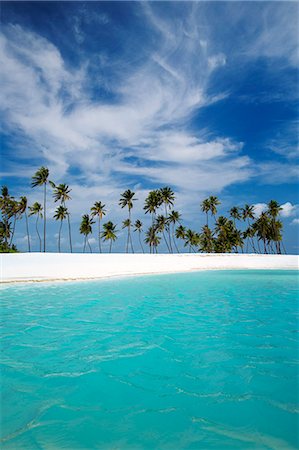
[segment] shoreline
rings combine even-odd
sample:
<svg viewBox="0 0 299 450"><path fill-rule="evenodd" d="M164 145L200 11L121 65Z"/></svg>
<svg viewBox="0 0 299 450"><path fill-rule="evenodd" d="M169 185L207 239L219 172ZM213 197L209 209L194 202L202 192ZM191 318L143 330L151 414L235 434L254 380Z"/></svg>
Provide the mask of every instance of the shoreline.
<svg viewBox="0 0 299 450"><path fill-rule="evenodd" d="M299 255L237 254L206 254L202 253L192 254L188 253L174 254L132 254L116 253L112 254L48 253L18 253L14 254L1 254L1 270L0 283L4 285L16 283L62 282L69 281L91 281L121 277L181 273L210 270L298 270Z"/></svg>

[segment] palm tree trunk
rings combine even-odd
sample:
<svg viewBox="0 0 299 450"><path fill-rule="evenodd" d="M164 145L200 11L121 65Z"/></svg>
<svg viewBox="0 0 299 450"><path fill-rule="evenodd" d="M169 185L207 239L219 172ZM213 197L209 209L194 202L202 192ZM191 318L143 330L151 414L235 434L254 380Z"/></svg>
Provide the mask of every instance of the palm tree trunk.
<svg viewBox="0 0 299 450"><path fill-rule="evenodd" d="M46 252L46 183L44 183L44 250L42 251Z"/></svg>
<svg viewBox="0 0 299 450"><path fill-rule="evenodd" d="M177 253L181 253L180 252L177 245L174 231L174 224L173 222L172 229L172 236L173 240Z"/></svg>
<svg viewBox="0 0 299 450"><path fill-rule="evenodd" d="M38 229L38 221L39 217L37 215L36 224L36 229L40 244L40 253L42 250L42 244L40 235Z"/></svg>
<svg viewBox="0 0 299 450"><path fill-rule="evenodd" d="M68 215L68 226L69 236L70 250L72 254L72 245L71 232L71 228L69 214Z"/></svg>
<svg viewBox="0 0 299 450"><path fill-rule="evenodd" d="M131 212L129 209L129 223L128 230L129 240L131 245L131 249L132 253L134 253L133 244L132 245L131 229Z"/></svg>
<svg viewBox="0 0 299 450"><path fill-rule="evenodd" d="M142 253L144 253L144 249L141 242L141 235L140 237L141 233L142 232L138 231L139 242L142 250Z"/></svg>
<svg viewBox="0 0 299 450"><path fill-rule="evenodd" d="M59 230L58 245L59 254L61 251L61 245L60 247L61 240L61 236L62 222L63 224L62 220L61 221Z"/></svg>
<svg viewBox="0 0 299 450"><path fill-rule="evenodd" d="M14 215L14 223L13 228L10 239L9 246L11 246L13 239L15 231L16 223L16 215Z"/></svg>
<svg viewBox="0 0 299 450"><path fill-rule="evenodd" d="M99 237L99 252L102 253L101 244L101 231L100 222L100 218L99 216L98 221Z"/></svg>
<svg viewBox="0 0 299 450"><path fill-rule="evenodd" d="M89 241L88 237L87 236L87 241L90 251L91 254L92 252L92 251Z"/></svg>
<svg viewBox="0 0 299 450"><path fill-rule="evenodd" d="M85 253L86 245L86 239L87 237L86 234L84 240L83 253Z"/></svg>
<svg viewBox="0 0 299 450"><path fill-rule="evenodd" d="M26 211L25 211L26 227L27 236L28 244L28 251L31 252L30 243L29 229L28 218Z"/></svg>
<svg viewBox="0 0 299 450"><path fill-rule="evenodd" d="M110 239L110 244L109 253L111 253L112 247L112 239Z"/></svg>
<svg viewBox="0 0 299 450"><path fill-rule="evenodd" d="M165 242L169 253L170 253L170 249L166 238L165 235L164 230L162 231L163 237Z"/></svg>

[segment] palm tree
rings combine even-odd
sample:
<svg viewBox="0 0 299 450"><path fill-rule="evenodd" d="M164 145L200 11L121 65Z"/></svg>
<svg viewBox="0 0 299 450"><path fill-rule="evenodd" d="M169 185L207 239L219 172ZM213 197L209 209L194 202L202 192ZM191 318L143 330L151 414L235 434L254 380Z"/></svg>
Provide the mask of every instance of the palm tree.
<svg viewBox="0 0 299 450"><path fill-rule="evenodd" d="M275 242L276 250L277 254L281 254L281 250L280 246L281 236L280 231L282 227L282 223L281 222L276 220L282 209L282 208L277 201L273 200L271 200L268 204L267 214L268 214L271 220L271 225L273 236L273 241Z"/></svg>
<svg viewBox="0 0 299 450"><path fill-rule="evenodd" d="M217 197L215 196L210 196L208 200L209 200L209 204L210 206L209 210L211 211L211 215L214 217L214 221L217 211L217 206L221 204L221 203Z"/></svg>
<svg viewBox="0 0 299 450"><path fill-rule="evenodd" d="M192 249L195 254L195 252L194 246L197 246L199 243L199 236L197 233L190 229L186 229L188 230L185 233L185 246L189 246L189 250L190 254Z"/></svg>
<svg viewBox="0 0 299 450"><path fill-rule="evenodd" d="M137 200L135 198L134 200L135 193L128 189L122 195L121 193L121 197L119 201L119 206L120 204L121 208L128 207L129 215L128 220L129 218L128 227L128 234L126 247L126 251L128 254L129 248L129 242L131 243L131 247L132 253L134 253L131 236L131 210L133 207L133 201Z"/></svg>
<svg viewBox="0 0 299 450"><path fill-rule="evenodd" d="M13 223L11 235L9 244L11 247L13 239L15 231L16 225L16 221L20 218L19 209L20 207L18 202L12 197L11 197L8 203L7 208L7 215L8 219L14 218L13 219Z"/></svg>
<svg viewBox="0 0 299 450"><path fill-rule="evenodd" d="M199 243L200 245L199 249L203 252L211 253L214 251L215 241L214 239L212 230L206 225L202 228L202 232L200 235Z"/></svg>
<svg viewBox="0 0 299 450"><path fill-rule="evenodd" d="M142 251L142 253L144 253L144 249L142 244L141 241L141 236L142 228L143 224L142 223L138 218L135 222L134 226L135 226L134 232L138 232L139 243L141 247Z"/></svg>
<svg viewBox="0 0 299 450"><path fill-rule="evenodd" d="M2 228L7 228L6 231L2 232L5 243L5 248L8 248L8 239L10 238L11 232L11 224L9 221L8 214L8 207L11 200L7 186L2 186L1 190L0 203L0 207L3 221L2 222Z"/></svg>
<svg viewBox="0 0 299 450"><path fill-rule="evenodd" d="M257 232L258 239L263 241L264 247L264 253L268 253L267 248L267 240L269 243L269 236L271 229L271 222L269 217L266 212L262 212L258 219L256 220L255 225Z"/></svg>
<svg viewBox="0 0 299 450"><path fill-rule="evenodd" d="M32 180L31 187L42 186L43 184L44 188L44 208L43 206L44 214L44 246L43 250L45 253L46 249L46 188L48 180L49 172L48 168L42 166L41 168L37 170L35 174L33 175Z"/></svg>
<svg viewBox="0 0 299 450"><path fill-rule="evenodd" d="M150 249L150 253L157 253L157 248L161 240L160 236L157 235L157 230L155 226L152 226L147 230L145 238L145 243L149 245Z"/></svg>
<svg viewBox="0 0 299 450"><path fill-rule="evenodd" d="M244 208L241 209L242 213L242 218L245 222L247 220L248 227L252 226L249 219L254 219L254 207L253 205L245 204ZM248 252L248 247L249 239L251 240L251 244L253 248L253 241L250 237L250 235L248 235L246 246L246 252Z"/></svg>
<svg viewBox="0 0 299 450"><path fill-rule="evenodd" d="M19 209L20 215L21 215L25 214L26 224L26 229L28 245L28 251L31 252L30 241L29 228L27 210L27 204L28 204L26 196L21 196L23 197L20 197L19 205Z"/></svg>
<svg viewBox="0 0 299 450"><path fill-rule="evenodd" d="M236 225L235 221L238 220L240 220L242 216L240 212L240 208L235 206L231 208L229 212L231 217L232 217L234 221L234 225Z"/></svg>
<svg viewBox="0 0 299 450"><path fill-rule="evenodd" d="M159 215L156 219L155 224L156 231L161 232L162 234L168 250L169 252L169 254L171 250L166 238L164 231L168 224L168 220L163 215Z"/></svg>
<svg viewBox="0 0 299 450"><path fill-rule="evenodd" d="M101 204L103 203L101 201L96 201L91 209L91 213L92 217L98 216L98 226L99 246L99 252L102 253L101 244L101 221L104 215L106 215L105 204Z"/></svg>
<svg viewBox="0 0 299 450"><path fill-rule="evenodd" d="M43 217L42 209L43 210L41 203L36 202L31 206L29 206L29 211L30 211L28 215L29 217L35 215L36 215L36 231L39 239L40 247L40 253L42 250L42 242L41 237L39 233L38 226L38 220Z"/></svg>
<svg viewBox="0 0 299 450"><path fill-rule="evenodd" d="M60 220L59 234L58 239L58 247L59 253L61 252L61 248L60 244L61 240L61 233L63 221L64 220L66 219L69 213L68 212L67 208L64 206L60 205L56 210L54 215L54 219L56 220Z"/></svg>
<svg viewBox="0 0 299 450"><path fill-rule="evenodd" d="M208 227L208 214L210 210L210 200L208 199L206 199L202 201L201 205L201 209L205 214L206 212L206 220L207 220L206 224Z"/></svg>
<svg viewBox="0 0 299 450"><path fill-rule="evenodd" d="M172 238L177 251L179 254L179 250L175 239L175 235L174 228L176 223L180 223L181 215L179 212L172 210L169 215L168 218L169 227L171 224L172 226Z"/></svg>
<svg viewBox="0 0 299 450"><path fill-rule="evenodd" d="M167 187L160 188L160 193L162 204L164 204L165 210L165 216L167 220L168 218L168 210L170 210L174 203L175 197L174 193L170 187L166 186ZM168 233L169 242L169 246L171 253L173 252L172 248L170 231L169 222L167 221L166 229Z"/></svg>
<svg viewBox="0 0 299 450"><path fill-rule="evenodd" d="M62 206L66 208L66 201L70 200L71 198L69 194L71 190L68 185L63 183L64 184L54 185L56 184L50 181L49 182L50 184L54 190L53 194L54 202L60 201ZM72 245L71 230L70 219L70 215L69 213L67 214L68 226L69 239L70 245L70 250L72 254Z"/></svg>
<svg viewBox="0 0 299 450"><path fill-rule="evenodd" d="M94 223L94 222L87 213L82 216L81 224L80 225L80 234L82 234L85 236L84 239L83 253L85 253L86 245L87 244L88 244L90 251L91 254L92 252L92 250L88 239L88 235L92 233L92 226Z"/></svg>
<svg viewBox="0 0 299 450"><path fill-rule="evenodd" d="M145 210L145 214L150 213L152 218L152 226L154 225L154 221L157 210L161 205L162 203L161 194L160 190L154 190L149 192L148 196L145 200L145 204L143 209Z"/></svg>
<svg viewBox="0 0 299 450"><path fill-rule="evenodd" d="M186 228L182 225L180 225L176 228L175 233L176 239L179 239L184 241L186 236Z"/></svg>
<svg viewBox="0 0 299 450"><path fill-rule="evenodd" d="M112 248L112 244L117 238L116 233L117 231L115 230L116 226L113 222L110 221L104 224L103 225L103 230L104 230L101 234L101 238L105 241L110 241L109 253L111 253Z"/></svg>

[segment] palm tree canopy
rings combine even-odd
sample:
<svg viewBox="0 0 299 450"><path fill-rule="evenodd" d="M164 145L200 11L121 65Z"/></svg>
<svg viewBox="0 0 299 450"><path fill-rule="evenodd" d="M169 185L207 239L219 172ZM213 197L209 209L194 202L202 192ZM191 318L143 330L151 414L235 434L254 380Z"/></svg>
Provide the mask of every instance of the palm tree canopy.
<svg viewBox="0 0 299 450"><path fill-rule="evenodd" d="M53 216L55 220L61 220L61 221L66 219L68 215L68 211L67 208L61 205L56 209L54 216Z"/></svg>
<svg viewBox="0 0 299 450"><path fill-rule="evenodd" d="M156 234L157 228L154 226L152 226L147 230L146 235L144 240L146 244L148 244L151 248L151 246L156 247L158 246L161 240L161 237Z"/></svg>
<svg viewBox="0 0 299 450"><path fill-rule="evenodd" d="M208 200L209 200L211 214L214 216L216 215L217 211L217 206L221 204L221 203L217 197L215 196L210 196Z"/></svg>
<svg viewBox="0 0 299 450"><path fill-rule="evenodd" d="M252 205L245 204L244 208L242 210L242 216L243 220L250 219L254 219L254 206Z"/></svg>
<svg viewBox="0 0 299 450"><path fill-rule="evenodd" d="M152 190L154 191L150 191L146 199L145 200L145 204L143 209L145 210L145 214L150 213L156 213L157 209L161 206L162 203L161 194L160 190Z"/></svg>
<svg viewBox="0 0 299 450"><path fill-rule="evenodd" d="M231 217L238 220L242 218L241 217L240 208L235 206L231 208L229 212Z"/></svg>
<svg viewBox="0 0 299 450"><path fill-rule="evenodd" d="M27 207L27 202L28 204L27 198L26 196L22 196L21 198L20 196L19 206L19 210L20 214L22 214L26 211Z"/></svg>
<svg viewBox="0 0 299 450"><path fill-rule="evenodd" d="M90 217L88 214L86 214L82 216L82 218L80 226L80 233L86 235L92 233L92 226L94 223L94 222Z"/></svg>
<svg viewBox="0 0 299 450"><path fill-rule="evenodd" d="M66 201L71 199L70 195L68 194L72 191L71 190L68 185L63 183L64 184L54 185L54 189L53 196L55 202L60 201L63 203Z"/></svg>
<svg viewBox="0 0 299 450"><path fill-rule="evenodd" d="M91 209L91 213L92 217L98 216L100 220L101 219L102 219L105 214L106 216L105 203L104 205L101 201L96 201Z"/></svg>
<svg viewBox="0 0 299 450"><path fill-rule="evenodd" d="M156 226L156 230L160 232L164 231L164 230L168 223L168 219L164 216L163 215L159 215L156 219L155 224Z"/></svg>
<svg viewBox="0 0 299 450"><path fill-rule="evenodd" d="M172 206L174 202L175 198L175 197L174 193L170 187L167 186L159 189L162 202L163 203L168 206Z"/></svg>
<svg viewBox="0 0 299 450"><path fill-rule="evenodd" d="M49 169L43 166L39 169L38 169L32 178L31 188L32 187L34 187L43 185L43 184L47 183L49 174Z"/></svg>
<svg viewBox="0 0 299 450"><path fill-rule="evenodd" d="M127 206L129 210L130 211L133 207L133 201L134 201L138 200L134 198L135 195L136 194L129 189L122 194L121 193L121 197L119 201L119 205L123 208Z"/></svg>
<svg viewBox="0 0 299 450"><path fill-rule="evenodd" d="M186 228L182 225L181 225L177 227L176 230L175 234L177 239L185 239L186 232Z"/></svg>
<svg viewBox="0 0 299 450"><path fill-rule="evenodd" d="M275 219L279 214L282 209L282 208L277 201L273 200L272 200L268 203L267 207L268 206L267 212L271 217Z"/></svg>
<svg viewBox="0 0 299 450"><path fill-rule="evenodd" d="M101 233L101 237L105 240L104 241L110 240L115 241L117 238L116 233L118 232L115 230L117 226L110 221L104 224L103 225L103 230L105 230Z"/></svg>
<svg viewBox="0 0 299 450"><path fill-rule="evenodd" d="M201 209L204 213L208 213L210 210L210 200L208 199L206 199L202 201L201 205Z"/></svg>
<svg viewBox="0 0 299 450"><path fill-rule="evenodd" d="M177 211L172 210L169 214L168 217L168 219L169 223L173 223L174 224L178 222L180 222L181 216L181 214Z"/></svg>
<svg viewBox="0 0 299 450"><path fill-rule="evenodd" d="M142 222L138 219L135 221L134 227L135 226L134 232L135 231L139 231L139 232L141 231L143 226Z"/></svg>
<svg viewBox="0 0 299 450"><path fill-rule="evenodd" d="M36 215L37 215L41 218L43 217L42 210L43 212L43 208L41 204L37 202L36 202L31 206L29 206L29 216Z"/></svg>
<svg viewBox="0 0 299 450"><path fill-rule="evenodd" d="M122 225L123 230L125 228L129 228L127 227L131 226L131 221L130 219L125 219L123 222L123 227Z"/></svg>

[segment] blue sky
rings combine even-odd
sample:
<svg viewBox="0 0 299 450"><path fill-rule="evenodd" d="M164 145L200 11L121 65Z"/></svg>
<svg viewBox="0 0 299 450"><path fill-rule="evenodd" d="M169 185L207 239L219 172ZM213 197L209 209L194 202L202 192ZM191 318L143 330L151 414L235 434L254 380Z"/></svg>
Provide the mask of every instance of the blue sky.
<svg viewBox="0 0 299 450"><path fill-rule="evenodd" d="M205 221L198 205L208 195L218 195L222 202L219 212L226 214L232 205L256 204L259 211L272 198L284 205L282 213L285 231L285 244L289 252L298 252L298 58L298 31L299 5L295 2L7 2L2 2L1 58L4 62L1 76L2 164L2 184L7 184L14 196L27 195L31 203L42 198L41 191L30 189L30 177L40 165L49 166L52 181L68 183L72 189L72 201L69 206L73 220L75 245L78 252L82 247L82 239L76 230L81 217L97 199L107 204L107 218L117 222L119 231L126 213L118 207L119 194L128 188L136 191L138 200L133 209L134 218L142 218L142 205L149 189L170 185L176 193L177 205L187 226L199 230ZM56 250L57 223L49 224L49 249ZM19 222L16 235L18 246L25 249L24 224ZM56 206L50 202L48 211L51 216ZM123 250L123 238L114 249Z"/></svg>

